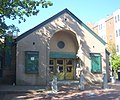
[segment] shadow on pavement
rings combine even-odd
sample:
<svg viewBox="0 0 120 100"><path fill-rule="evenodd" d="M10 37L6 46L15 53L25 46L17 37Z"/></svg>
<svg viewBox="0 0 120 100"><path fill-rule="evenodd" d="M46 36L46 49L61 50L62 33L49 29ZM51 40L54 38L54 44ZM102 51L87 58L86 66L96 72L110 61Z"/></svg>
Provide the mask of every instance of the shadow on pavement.
<svg viewBox="0 0 120 100"><path fill-rule="evenodd" d="M84 91L80 90L79 91L79 87L78 84L66 85L59 85L58 88L59 91L57 93L53 93L50 88L49 92L48 90L42 91L36 91L28 92L24 93L26 92L17 93L13 92L15 93L6 93L0 94L0 100L120 100L120 83L118 80L115 84L111 84L110 82L109 87L109 89L103 89L102 90L101 85L96 85L89 87L87 87Z"/></svg>

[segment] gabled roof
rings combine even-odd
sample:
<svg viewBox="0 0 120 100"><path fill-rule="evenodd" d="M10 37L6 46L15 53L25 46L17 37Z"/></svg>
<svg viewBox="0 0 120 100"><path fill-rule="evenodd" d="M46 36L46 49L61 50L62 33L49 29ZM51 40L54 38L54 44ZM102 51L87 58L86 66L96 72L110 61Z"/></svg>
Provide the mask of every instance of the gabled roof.
<svg viewBox="0 0 120 100"><path fill-rule="evenodd" d="M104 45L107 43L94 32L86 25L78 18L71 12L70 12L67 8L63 10L50 18L41 23L33 28L29 30L17 37L16 41L18 41L30 34L35 31L39 29L48 23L54 20L60 16L61 15L65 13L69 14L74 20L75 20L88 31L95 37Z"/></svg>

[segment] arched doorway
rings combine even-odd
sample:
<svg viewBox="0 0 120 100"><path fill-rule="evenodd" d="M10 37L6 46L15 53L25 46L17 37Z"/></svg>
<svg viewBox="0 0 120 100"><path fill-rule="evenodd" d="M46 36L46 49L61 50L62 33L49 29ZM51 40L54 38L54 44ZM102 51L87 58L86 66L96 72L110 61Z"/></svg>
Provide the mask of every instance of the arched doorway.
<svg viewBox="0 0 120 100"><path fill-rule="evenodd" d="M75 74L76 60L76 56L78 49L79 45L78 47L78 43L76 37L76 36L73 32L65 30L61 30L63 31L59 31L54 34L50 40L50 51L49 58L50 56L49 61L49 70L51 80L54 74L57 75L58 80L71 80L75 78Z"/></svg>

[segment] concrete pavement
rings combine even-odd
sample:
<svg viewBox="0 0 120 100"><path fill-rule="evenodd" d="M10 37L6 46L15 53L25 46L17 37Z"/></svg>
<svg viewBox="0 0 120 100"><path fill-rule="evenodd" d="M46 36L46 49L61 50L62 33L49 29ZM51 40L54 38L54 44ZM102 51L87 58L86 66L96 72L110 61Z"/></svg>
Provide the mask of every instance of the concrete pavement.
<svg viewBox="0 0 120 100"><path fill-rule="evenodd" d="M49 89L37 86L7 86L0 86L0 91L1 97L0 95L0 100L120 100L120 81L116 81L116 83L110 83L108 84L109 88L107 89L103 89L101 88L101 84L97 84L89 86L86 86L85 90L81 91L79 88L77 80L76 82L67 82L66 85L64 81L63 83L65 84L59 83L58 86L58 90L60 90L56 93L53 93L49 87Z"/></svg>

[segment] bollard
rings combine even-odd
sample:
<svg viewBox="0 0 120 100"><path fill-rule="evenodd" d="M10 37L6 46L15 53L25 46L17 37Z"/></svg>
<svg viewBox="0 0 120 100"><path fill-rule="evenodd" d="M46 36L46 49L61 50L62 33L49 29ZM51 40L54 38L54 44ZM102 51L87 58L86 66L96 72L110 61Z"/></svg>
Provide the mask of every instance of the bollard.
<svg viewBox="0 0 120 100"><path fill-rule="evenodd" d="M58 89L57 84L57 77L55 76L53 76L53 80L51 85L52 91L53 93L57 93Z"/></svg>
<svg viewBox="0 0 120 100"><path fill-rule="evenodd" d="M80 90L84 90L85 89L84 84L84 79L83 72L81 72L80 75Z"/></svg>
<svg viewBox="0 0 120 100"><path fill-rule="evenodd" d="M103 89L107 89L108 88L107 75L106 73L103 73L103 82L102 87Z"/></svg>
<svg viewBox="0 0 120 100"><path fill-rule="evenodd" d="M111 77L111 83L115 83L115 81L116 81L114 77Z"/></svg>
<svg viewBox="0 0 120 100"><path fill-rule="evenodd" d="M116 83L116 71L114 70L113 76Z"/></svg>

